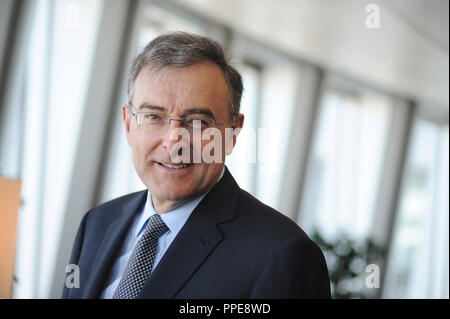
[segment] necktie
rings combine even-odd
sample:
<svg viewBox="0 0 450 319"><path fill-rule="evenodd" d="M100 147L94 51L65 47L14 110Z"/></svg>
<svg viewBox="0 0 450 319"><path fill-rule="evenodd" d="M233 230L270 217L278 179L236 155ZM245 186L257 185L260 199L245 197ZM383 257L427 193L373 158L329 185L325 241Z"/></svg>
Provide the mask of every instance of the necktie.
<svg viewBox="0 0 450 319"><path fill-rule="evenodd" d="M137 296L151 272L156 254L158 238L168 230L168 228L162 219L159 214L154 214L149 219L143 234L133 251L124 273L118 286L113 295L113 299L132 299Z"/></svg>

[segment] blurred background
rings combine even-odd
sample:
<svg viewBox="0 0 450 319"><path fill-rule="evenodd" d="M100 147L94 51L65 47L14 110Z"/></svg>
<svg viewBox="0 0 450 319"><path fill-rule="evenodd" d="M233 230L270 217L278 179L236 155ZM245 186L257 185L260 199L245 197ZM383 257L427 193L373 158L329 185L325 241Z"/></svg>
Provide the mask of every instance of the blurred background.
<svg viewBox="0 0 450 319"><path fill-rule="evenodd" d="M246 120L235 150L226 163L241 187L294 220L322 247L328 263L334 298L449 298L449 2L445 0L204 0L153 1L143 0L0 0L0 174L4 181L16 180L20 185L20 209L16 218L0 217L1 229L18 230L3 241L9 248L10 267L2 268L1 281L13 298L59 298L64 282L65 272L76 230L83 215L95 205L124 194L145 188L135 174L121 121L121 105L127 102L126 79L131 60L154 37L168 31L187 31L211 37L223 44L233 63L243 75L245 88L242 105ZM2 190L4 203L12 197Z"/></svg>

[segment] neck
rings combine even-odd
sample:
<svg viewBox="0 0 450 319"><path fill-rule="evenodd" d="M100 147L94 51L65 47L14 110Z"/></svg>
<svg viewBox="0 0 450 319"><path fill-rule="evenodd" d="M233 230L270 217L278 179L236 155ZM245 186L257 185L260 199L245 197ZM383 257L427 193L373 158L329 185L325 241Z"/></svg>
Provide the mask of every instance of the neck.
<svg viewBox="0 0 450 319"><path fill-rule="evenodd" d="M188 202L190 200L169 200L159 199L152 196L152 201L154 209L160 214L163 214L172 210Z"/></svg>

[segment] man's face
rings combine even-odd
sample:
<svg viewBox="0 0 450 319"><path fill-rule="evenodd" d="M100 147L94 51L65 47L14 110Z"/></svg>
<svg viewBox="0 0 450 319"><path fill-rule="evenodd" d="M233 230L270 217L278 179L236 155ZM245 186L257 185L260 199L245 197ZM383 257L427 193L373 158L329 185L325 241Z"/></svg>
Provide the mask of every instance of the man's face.
<svg viewBox="0 0 450 319"><path fill-rule="evenodd" d="M225 140L225 128L231 126L230 109L229 105L230 97L230 91L221 69L213 63L205 62L181 68L167 68L157 71L148 68L141 71L135 82L133 94L132 109L133 113L157 111L173 119L179 119L187 115L203 117L208 113L217 122L227 119L223 124L217 126ZM219 177L224 166L225 152L220 163L205 163L202 159L201 163L193 163L188 167L179 169L169 168L163 164L176 164L171 160L170 151L179 141L171 133L181 126L179 121L171 121L168 130L160 134L153 134L142 127L138 127L135 117L129 117L127 108L123 105L123 116L128 142L132 150L133 160L135 168L139 177L148 188L153 197L159 200L178 201L187 200L197 196L211 188ZM195 153L192 138L188 144L191 154ZM238 127L242 127L243 119L242 114L236 122ZM200 146L202 150L209 141L202 141Z"/></svg>

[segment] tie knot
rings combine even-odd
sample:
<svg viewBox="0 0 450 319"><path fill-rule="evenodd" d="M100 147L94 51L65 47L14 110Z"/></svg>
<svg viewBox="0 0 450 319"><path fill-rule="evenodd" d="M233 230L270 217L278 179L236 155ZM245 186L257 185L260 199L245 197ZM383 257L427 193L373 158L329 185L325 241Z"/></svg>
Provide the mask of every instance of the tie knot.
<svg viewBox="0 0 450 319"><path fill-rule="evenodd" d="M155 240L157 239L169 229L162 219L158 213L153 215L148 219L148 221L145 230L142 236L146 238Z"/></svg>

